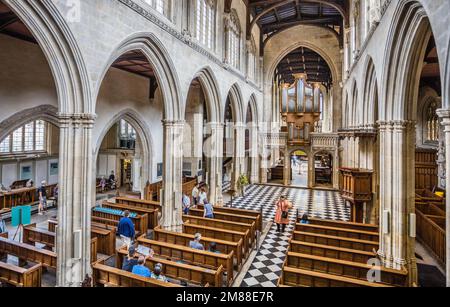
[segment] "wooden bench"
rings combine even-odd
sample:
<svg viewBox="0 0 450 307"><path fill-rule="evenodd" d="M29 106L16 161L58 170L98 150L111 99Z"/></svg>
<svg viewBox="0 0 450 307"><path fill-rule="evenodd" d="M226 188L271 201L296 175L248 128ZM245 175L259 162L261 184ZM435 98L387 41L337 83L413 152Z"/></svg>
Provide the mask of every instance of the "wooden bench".
<svg viewBox="0 0 450 307"><path fill-rule="evenodd" d="M281 277L280 284L295 287L391 287L383 284L369 282L351 278L337 276L329 274L316 272L294 268L289 267L285 266Z"/></svg>
<svg viewBox="0 0 450 307"><path fill-rule="evenodd" d="M93 208L92 213L92 221L95 222L111 226L118 226L119 223L123 216L114 214L107 213L96 211ZM139 215L138 213L137 217L129 217L133 223L135 227L136 232L142 234L146 234L148 230L148 214Z"/></svg>
<svg viewBox="0 0 450 307"><path fill-rule="evenodd" d="M379 232L379 227L376 225L357 223L340 221L330 220L311 218L309 218L309 223L312 225L328 226L329 227L340 228L356 230L371 232ZM301 218L300 216L298 219L298 223L300 222Z"/></svg>
<svg viewBox="0 0 450 307"><path fill-rule="evenodd" d="M286 266L311 271L339 276L340 277L347 277L366 281L371 270L378 270L380 273L380 283L387 285L402 287L408 286L408 275L406 271L402 270L397 270L381 267L377 267L367 264L323 257L290 252L287 253Z"/></svg>
<svg viewBox="0 0 450 307"><path fill-rule="evenodd" d="M233 250L236 261L236 265L239 267L242 263L242 253L243 249L242 247L243 243L241 238L238 242L226 241L213 238L203 237L202 238L201 242L207 250L209 245L214 242L217 246L217 248L221 253L228 254ZM180 233L163 230L159 225L154 231L153 239L156 241L186 246L189 246L189 243L194 240L195 234Z"/></svg>
<svg viewBox="0 0 450 307"><path fill-rule="evenodd" d="M291 240L288 251L292 251L292 252L311 255L343 260L354 262L363 263L368 263L369 259L377 258L377 254L373 252L369 252L351 249L337 247L317 244L310 243Z"/></svg>
<svg viewBox="0 0 450 307"><path fill-rule="evenodd" d="M23 243L28 245L35 246L36 243L44 245L44 249L52 251L56 244L56 233L38 229L33 225L29 225L24 227L23 236ZM91 262L93 263L97 261L98 243L97 238L91 238Z"/></svg>
<svg viewBox="0 0 450 307"><path fill-rule="evenodd" d="M249 230L242 232L221 229L212 227L197 225L196 224L184 223L183 228L183 233L194 235L197 233L199 233L204 237L220 240L233 242L236 243L242 242L242 249L243 257L246 258L250 251L249 243L248 242Z"/></svg>
<svg viewBox="0 0 450 307"><path fill-rule="evenodd" d="M428 215L440 216L444 217L446 216L446 212L438 205L433 203L429 203L417 202L415 204L416 209L423 213L423 214Z"/></svg>
<svg viewBox="0 0 450 307"><path fill-rule="evenodd" d="M348 229L331 227L318 225L305 224L301 224L297 223L296 226L296 231L313 233L316 234L320 234L339 237L346 238L350 238L369 241L379 242L379 232L369 232L365 231Z"/></svg>
<svg viewBox="0 0 450 307"><path fill-rule="evenodd" d="M151 278L142 277L119 269L107 266L100 262L97 262L92 266L93 270L93 281L95 287L105 286L110 287L154 287L158 288L165 287L180 287L182 286L173 283L165 282L161 281Z"/></svg>
<svg viewBox="0 0 450 307"><path fill-rule="evenodd" d="M146 214L148 215L148 229L154 229L157 225L158 227L158 215L160 211L159 209L150 209L122 204L111 203L106 201L102 203L102 207L113 209L118 209L124 211L128 210L142 216Z"/></svg>
<svg viewBox="0 0 450 307"><path fill-rule="evenodd" d="M221 266L216 270L209 269L182 263L170 261L170 260L159 258L151 258L146 260L146 266L152 271L154 271L155 265L159 263L163 265L162 270L163 275L169 278L194 284L199 286L203 286L208 284L214 287L222 287L223 267ZM124 259L128 253L125 247L118 250L117 261L117 267L121 267Z"/></svg>
<svg viewBox="0 0 450 307"><path fill-rule="evenodd" d="M377 251L380 245L376 242L349 238L345 238L333 236L303 232L294 231L292 239L296 241L311 243L322 245L332 246L344 248L364 251L371 252Z"/></svg>
<svg viewBox="0 0 450 307"><path fill-rule="evenodd" d="M57 256L55 252L37 248L34 246L6 239L0 237L0 259L4 258L7 255L11 255L15 256L19 259L19 263L27 262L28 261L42 264L43 267L48 268L52 268L56 269L57 265Z"/></svg>
<svg viewBox="0 0 450 307"><path fill-rule="evenodd" d="M242 216L246 216L255 217L256 219L256 225L257 229L261 232L263 231L263 221L261 212L252 210L248 210L235 208L223 207L216 207L215 205L214 209L214 213L225 213ZM199 204L197 207L199 209L204 210L204 206Z"/></svg>
<svg viewBox="0 0 450 307"><path fill-rule="evenodd" d="M234 222L248 224L253 224L254 222L255 227L254 231L258 230L256 229L257 224L257 217L248 216L232 214L231 213L217 212L215 210L214 215L214 219L219 220ZM200 209L191 208L189 212L189 216L203 217L204 213L204 211Z"/></svg>
<svg viewBox="0 0 450 307"><path fill-rule="evenodd" d="M444 225L445 225L445 217L440 218L441 223L439 223L438 217L426 215L416 208L415 212L416 212L417 239L425 245L437 259L440 264L445 266L446 256L446 233Z"/></svg>
<svg viewBox="0 0 450 307"><path fill-rule="evenodd" d="M185 246L178 245L150 240L141 237L137 239L139 244L150 248L155 252L155 255L172 260L178 261L181 260L186 263L209 268L217 270L221 265L226 273L227 281L226 285L230 286L234 276L233 259L233 252L226 254L218 254L206 251L202 251Z"/></svg>
<svg viewBox="0 0 450 307"><path fill-rule="evenodd" d="M183 222L186 223L193 224L215 228L226 230L230 230L234 231L243 232L249 231L249 236L247 237L248 243L252 246L256 242L255 238L256 232L255 221L251 224L234 222L226 221L215 219L210 219L201 217L197 217L189 215L183 215Z"/></svg>
<svg viewBox="0 0 450 307"><path fill-rule="evenodd" d="M93 222L91 225L91 238L97 238L97 243L98 247L97 252L108 256L115 254L116 250L116 226L110 226L103 224ZM48 222L48 231L52 233L56 233L56 228L58 224L57 220L51 218Z"/></svg>
<svg viewBox="0 0 450 307"><path fill-rule="evenodd" d="M122 204L135 207L142 208L151 209L155 210L158 209L160 213L162 209L160 202L150 200L146 200L131 198L121 197L118 197L114 198L116 204Z"/></svg>
<svg viewBox="0 0 450 307"><path fill-rule="evenodd" d="M34 288L41 287L42 273L42 264L37 264L32 267L28 269L23 268L6 263L0 261L0 282L16 287L30 287Z"/></svg>

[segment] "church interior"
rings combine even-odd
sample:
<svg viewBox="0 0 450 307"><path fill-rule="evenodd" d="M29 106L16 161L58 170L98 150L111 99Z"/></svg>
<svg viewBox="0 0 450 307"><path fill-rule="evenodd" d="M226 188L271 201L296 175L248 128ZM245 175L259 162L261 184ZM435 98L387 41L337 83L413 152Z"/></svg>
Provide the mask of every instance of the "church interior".
<svg viewBox="0 0 450 307"><path fill-rule="evenodd" d="M302 287L450 287L450 199L446 196L450 188L450 101L450 0L0 0L0 241L0 287L194 287L277 288Z"/></svg>

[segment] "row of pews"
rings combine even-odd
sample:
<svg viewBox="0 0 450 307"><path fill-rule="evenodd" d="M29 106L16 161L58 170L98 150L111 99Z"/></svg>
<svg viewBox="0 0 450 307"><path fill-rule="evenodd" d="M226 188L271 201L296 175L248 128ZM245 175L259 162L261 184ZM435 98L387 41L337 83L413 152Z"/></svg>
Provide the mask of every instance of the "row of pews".
<svg viewBox="0 0 450 307"><path fill-rule="evenodd" d="M181 232L166 230L159 226L154 227L150 238L143 232L137 239L137 245L152 249L155 253L153 258L146 260L146 266L152 271L157 263L163 264L163 275L169 278L170 282L166 283L136 276L120 269L127 252L125 247L117 250L115 256L115 266L107 265L107 261L101 260L93 264L93 278L94 286L121 287L176 287L182 285L194 287L214 287L231 286L246 260L257 243L257 233L262 227L262 216L259 212L226 208L216 208L215 219L204 219L201 206L182 217L184 224ZM126 210L138 213L141 209L161 211L161 205L156 201L117 197L114 202L113 209ZM205 251L190 248L189 243L193 241L196 233L202 234L201 243L205 246ZM209 245L214 242L219 252L212 252L208 250Z"/></svg>
<svg viewBox="0 0 450 307"><path fill-rule="evenodd" d="M310 224L303 224L297 223L291 239L279 284L280 287L395 287L401 287L408 286L408 275L406 270L399 271L373 265L372 262L377 259L377 252L379 245L379 231L377 226L372 225L315 219L310 219ZM380 273L380 280L373 282L369 281L368 276L372 276L375 269Z"/></svg>
<svg viewBox="0 0 450 307"><path fill-rule="evenodd" d="M420 242L431 252L441 265L445 267L446 257L446 213L445 198L439 196L426 189L416 189L415 205L416 221L417 237Z"/></svg>
<svg viewBox="0 0 450 307"><path fill-rule="evenodd" d="M20 187L16 186L15 188L11 189L11 191L0 191L0 209L10 209L17 206L21 206L25 205L34 204L38 201L38 196L37 187L24 187L26 186ZM56 184L46 186L46 190L48 199L54 198L55 192Z"/></svg>

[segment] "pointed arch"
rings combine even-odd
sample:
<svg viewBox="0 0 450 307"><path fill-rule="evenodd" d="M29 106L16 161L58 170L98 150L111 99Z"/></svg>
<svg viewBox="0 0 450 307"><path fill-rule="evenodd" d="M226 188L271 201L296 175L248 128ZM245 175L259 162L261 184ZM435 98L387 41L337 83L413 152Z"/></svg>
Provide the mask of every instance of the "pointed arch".
<svg viewBox="0 0 450 307"><path fill-rule="evenodd" d="M233 119L235 123L244 123L245 121L243 113L244 111L244 107L242 92L238 84L236 83L230 88L229 92L228 97L230 100L234 118Z"/></svg>
<svg viewBox="0 0 450 307"><path fill-rule="evenodd" d="M183 109L180 91L179 80L173 62L168 56L169 53L157 37L153 33L143 32L134 34L123 41L115 48L102 71L95 93L95 97L98 98L100 88L108 71L116 60L121 56L131 51L139 51L144 55L154 70L160 89L161 87L164 109L164 119L171 121L182 119Z"/></svg>
<svg viewBox="0 0 450 307"><path fill-rule="evenodd" d="M362 109L363 113L362 122L365 126L370 125L375 125L378 120L378 116L379 112L378 107L378 83L376 71L374 63L372 58L369 55L366 60L365 68L362 80L364 81L362 94L363 99L362 104L363 102Z"/></svg>

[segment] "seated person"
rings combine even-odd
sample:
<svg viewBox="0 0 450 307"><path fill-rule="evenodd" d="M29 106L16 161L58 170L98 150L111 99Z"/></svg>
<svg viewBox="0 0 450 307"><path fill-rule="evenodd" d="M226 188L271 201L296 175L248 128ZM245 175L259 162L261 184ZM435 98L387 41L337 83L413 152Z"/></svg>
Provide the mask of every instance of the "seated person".
<svg viewBox="0 0 450 307"><path fill-rule="evenodd" d="M218 254L222 253L218 250L217 249L217 244L215 242L211 242L213 243L210 243L209 247L209 251L214 253Z"/></svg>
<svg viewBox="0 0 450 307"><path fill-rule="evenodd" d="M162 274L162 264L158 263L159 264L156 264L153 271L151 275L151 278L165 282L168 282L168 279L163 275Z"/></svg>
<svg viewBox="0 0 450 307"><path fill-rule="evenodd" d="M146 257L142 256L140 258L139 256L138 264L133 267L132 272L133 274L138 275L144 277L151 277L151 272L145 265L145 258Z"/></svg>
<svg viewBox="0 0 450 307"><path fill-rule="evenodd" d="M135 247L133 246L131 246L128 251L128 255L125 257L123 261L122 270L132 273L134 266L138 265L138 259L135 258L136 252Z"/></svg>
<svg viewBox="0 0 450 307"><path fill-rule="evenodd" d="M306 214L304 214L301 219L300 222L300 224L310 224L308 215Z"/></svg>
<svg viewBox="0 0 450 307"><path fill-rule="evenodd" d="M194 241L192 241L189 243L189 247L195 249L204 251L205 250L204 246L200 243L202 236L200 233L196 233L195 236Z"/></svg>

